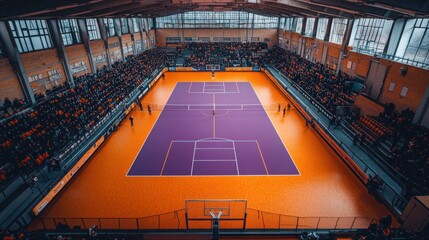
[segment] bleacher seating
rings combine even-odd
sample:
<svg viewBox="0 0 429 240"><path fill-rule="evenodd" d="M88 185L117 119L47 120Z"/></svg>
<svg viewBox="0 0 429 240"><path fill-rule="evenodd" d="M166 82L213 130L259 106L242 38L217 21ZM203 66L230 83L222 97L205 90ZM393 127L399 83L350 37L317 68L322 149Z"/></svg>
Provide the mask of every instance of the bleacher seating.
<svg viewBox="0 0 429 240"><path fill-rule="evenodd" d="M0 185L5 184L13 175L28 174L48 162L65 147L74 142L79 140L80 136L87 134L107 115L139 85L157 69L166 62L166 53L156 50L151 50L137 56L129 57L126 62L114 64L110 70L104 68L91 75L85 75L75 79L76 86L65 91L52 95L41 101L28 112L21 114L16 114L0 123L0 166L1 172Z"/></svg>

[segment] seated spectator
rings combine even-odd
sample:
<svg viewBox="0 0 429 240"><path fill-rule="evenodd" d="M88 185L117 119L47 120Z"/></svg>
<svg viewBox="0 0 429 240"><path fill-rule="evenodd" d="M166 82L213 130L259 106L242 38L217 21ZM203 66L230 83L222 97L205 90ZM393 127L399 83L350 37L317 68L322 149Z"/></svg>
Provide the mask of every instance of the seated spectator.
<svg viewBox="0 0 429 240"><path fill-rule="evenodd" d="M55 166L57 162L47 161L72 142L75 141L99 122L129 95L136 88L157 69L161 67L165 60L165 54L157 50L149 50L142 54L127 58L127 62L114 64L110 70L104 67L91 75L85 75L75 79L75 87L48 97L38 102L36 106L29 111L22 114L16 114L0 123L0 167L6 167L13 172L23 171L29 173L38 167L49 163ZM12 103L9 99L5 99L4 105L9 108L22 106L23 102L17 99ZM2 172L0 181L4 182L8 177L7 172Z"/></svg>

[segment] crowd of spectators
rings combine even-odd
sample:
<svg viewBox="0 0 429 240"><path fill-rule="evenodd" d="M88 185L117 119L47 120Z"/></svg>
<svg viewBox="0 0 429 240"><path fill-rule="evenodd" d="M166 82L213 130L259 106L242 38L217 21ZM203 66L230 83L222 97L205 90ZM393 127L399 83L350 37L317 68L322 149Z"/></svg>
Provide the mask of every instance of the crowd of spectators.
<svg viewBox="0 0 429 240"><path fill-rule="evenodd" d="M393 136L391 136L392 147L390 150L391 155L388 161L394 168L409 180L409 192L411 188L417 189L409 195L422 194L429 194L429 132L427 128L411 124L414 114L410 109L406 109L400 113L393 111L394 106L388 104L384 113L381 114L375 119L385 127L393 130ZM281 48L276 47L266 55L265 64L269 64L279 70L284 75L296 84L320 104L334 116L336 115L338 106L351 106L353 102L351 94L351 85L347 82L360 81L342 72L337 79L334 72L328 69L327 66L317 63L313 63ZM356 135L353 142L363 142L370 136L368 132L361 135ZM381 141L389 138L376 138L370 143L377 148ZM359 117L351 118L358 121ZM399 144L399 142L405 142L405 144ZM331 123L335 119L337 118L332 118Z"/></svg>
<svg viewBox="0 0 429 240"><path fill-rule="evenodd" d="M356 78L343 73L338 76L325 65L311 62L279 47L275 47L267 53L267 45L263 43L246 43L228 42L226 43L187 43L177 49L178 53L167 53L156 50L150 50L136 56L128 57L126 62L115 63L110 70L103 68L92 74L75 78L75 87L69 88L43 98L30 111L3 118L0 124L0 185L14 172L29 171L40 165L48 163L51 168L58 168L58 161L52 158L67 144L74 141L90 129L113 109L162 64L174 64L178 54L189 54L183 66L199 68L209 64L218 64L224 67L262 66L267 63L279 71L329 112L331 116L335 116L339 107L353 105L350 82L359 82ZM429 130L412 124L413 113L409 110L398 112L393 111L394 107L387 105L386 111L377 117L377 121L393 131L389 163L410 180L413 186L421 190L423 194L429 194ZM10 100L0 101L0 109L6 114L25 105L25 101L18 99ZM331 124L339 125L341 117L332 117ZM365 138L355 138L353 142L364 142Z"/></svg>
<svg viewBox="0 0 429 240"><path fill-rule="evenodd" d="M296 84L326 109L330 114L335 115L337 106L350 106L353 102L353 98L351 95L351 85L345 83L352 81L358 81L357 79L342 72L337 78L335 73L326 66L319 63L314 63L302 58L295 54L287 51L279 47L276 47L266 55L265 63L274 67Z"/></svg>
<svg viewBox="0 0 429 240"><path fill-rule="evenodd" d="M223 67L255 67L259 66L263 56L262 50L267 50L267 44L258 42L252 43L226 42L212 42L210 43L186 43L181 47L178 48L178 52L183 53L189 52L191 54L185 59L184 67L191 67L198 68L206 66L208 64L217 64Z"/></svg>
<svg viewBox="0 0 429 240"><path fill-rule="evenodd" d="M7 97L3 100L0 99L0 119L2 119L8 117L23 107L26 106L26 102L24 99L14 98L14 100L12 101L8 98Z"/></svg>
<svg viewBox="0 0 429 240"><path fill-rule="evenodd" d="M386 104L384 112L380 114L377 118L378 121L393 130L393 133L390 139L391 143L390 154L388 162L409 181L408 185L410 195L422 194L425 195L429 194L429 130L425 127L416 125L412 123L414 114L410 109L406 109L400 112L394 110L394 104Z"/></svg>
<svg viewBox="0 0 429 240"><path fill-rule="evenodd" d="M138 86L158 68L165 62L165 53L155 50L150 50L142 54L128 58L127 61L114 64L110 70L105 67L99 70L95 74L82 76L75 79L75 87L54 95L49 96L45 100L38 102L34 108L24 114L17 114L0 123L0 165L1 173L0 184L6 181L10 172L21 172L25 173L44 163L70 142L75 140L90 129L132 92Z"/></svg>

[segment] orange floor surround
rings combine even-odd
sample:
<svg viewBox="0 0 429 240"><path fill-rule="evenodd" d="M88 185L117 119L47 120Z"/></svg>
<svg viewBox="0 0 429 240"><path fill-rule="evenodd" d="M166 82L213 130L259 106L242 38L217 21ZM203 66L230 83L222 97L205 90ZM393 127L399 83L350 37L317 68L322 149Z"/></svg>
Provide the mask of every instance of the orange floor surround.
<svg viewBox="0 0 429 240"><path fill-rule="evenodd" d="M300 176L273 176L189 177L127 177L126 174L160 114L156 109L149 115L145 108L142 112L137 107L130 113L134 119L134 126L130 126L128 119L124 120L121 125L105 142L73 180L42 214L42 217L53 218L135 218L159 214L185 208L185 199L247 199L249 208L281 214L305 217L378 217L388 214L388 210L368 193L365 187L337 155L331 149L312 128L306 128L304 118L293 108L287 112L285 117L275 109L267 110L270 119L300 172ZM165 79L160 79L142 100L143 106L150 104L165 105L177 82L208 81L249 81L263 105L275 106L280 103L284 106L288 101L265 74L258 72L218 72L213 79L210 72L165 72Z"/></svg>

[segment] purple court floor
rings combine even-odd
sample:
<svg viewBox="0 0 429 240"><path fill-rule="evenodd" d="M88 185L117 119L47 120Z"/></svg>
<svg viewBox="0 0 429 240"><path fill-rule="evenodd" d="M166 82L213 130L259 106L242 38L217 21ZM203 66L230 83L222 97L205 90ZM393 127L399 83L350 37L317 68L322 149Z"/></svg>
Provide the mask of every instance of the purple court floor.
<svg viewBox="0 0 429 240"><path fill-rule="evenodd" d="M282 142L249 82L179 82L176 86L161 114L129 170L128 176L182 176L197 175L201 176L216 175L299 175L299 172Z"/></svg>

